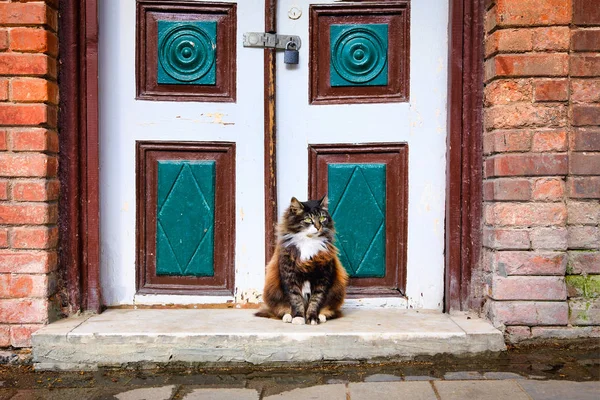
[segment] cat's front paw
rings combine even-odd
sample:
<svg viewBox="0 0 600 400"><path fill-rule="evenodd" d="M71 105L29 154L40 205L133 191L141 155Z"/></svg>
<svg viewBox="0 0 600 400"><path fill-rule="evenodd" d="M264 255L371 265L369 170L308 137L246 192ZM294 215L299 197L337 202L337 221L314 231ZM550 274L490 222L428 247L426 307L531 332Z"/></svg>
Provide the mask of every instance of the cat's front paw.
<svg viewBox="0 0 600 400"><path fill-rule="evenodd" d="M326 316L323 314L319 314L318 319L319 317L319 322L321 323L325 323L327 320Z"/></svg>
<svg viewBox="0 0 600 400"><path fill-rule="evenodd" d="M304 317L298 316L299 317L294 317L291 322L292 324L297 325L304 325L306 322Z"/></svg>
<svg viewBox="0 0 600 400"><path fill-rule="evenodd" d="M292 322L292 318L291 314L285 314L282 319L283 322L286 323L290 323Z"/></svg>

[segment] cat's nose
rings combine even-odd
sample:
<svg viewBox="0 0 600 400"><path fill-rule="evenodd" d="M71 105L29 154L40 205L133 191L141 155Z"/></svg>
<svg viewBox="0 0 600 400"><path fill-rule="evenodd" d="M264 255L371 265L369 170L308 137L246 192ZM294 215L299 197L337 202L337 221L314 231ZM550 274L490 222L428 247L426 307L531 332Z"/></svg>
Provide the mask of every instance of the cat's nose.
<svg viewBox="0 0 600 400"><path fill-rule="evenodd" d="M318 221L314 221L314 225L318 231L320 231L322 227L321 223Z"/></svg>

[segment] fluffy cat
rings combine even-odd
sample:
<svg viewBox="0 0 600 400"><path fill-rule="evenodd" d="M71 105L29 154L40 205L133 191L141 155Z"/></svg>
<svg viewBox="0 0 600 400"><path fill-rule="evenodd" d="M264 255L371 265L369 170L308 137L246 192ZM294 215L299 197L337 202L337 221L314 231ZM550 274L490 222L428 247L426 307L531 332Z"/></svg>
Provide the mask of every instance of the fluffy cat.
<svg viewBox="0 0 600 400"><path fill-rule="evenodd" d="M333 244L334 232L333 222L327 210L327 198L300 202L294 196L278 227L278 238L275 250L266 270L266 281L263 293L265 307L254 315L262 317L273 317L297 324L309 323L314 325L340 316L340 308L344 301L348 275L338 259L337 250Z"/></svg>

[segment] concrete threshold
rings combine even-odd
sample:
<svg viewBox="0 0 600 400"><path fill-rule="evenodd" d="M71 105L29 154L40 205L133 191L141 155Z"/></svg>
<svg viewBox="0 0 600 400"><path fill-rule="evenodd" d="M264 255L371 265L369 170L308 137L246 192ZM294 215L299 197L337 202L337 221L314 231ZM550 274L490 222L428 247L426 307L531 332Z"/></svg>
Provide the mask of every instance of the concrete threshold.
<svg viewBox="0 0 600 400"><path fill-rule="evenodd" d="M210 309L152 309L134 310L112 309L98 315L73 317L55 322L33 334L33 361L37 370L86 370L131 364L148 365L175 363L202 363L219 364L234 363L271 364L286 362L319 362L379 359L406 360L419 355L433 355L442 353L461 354L505 350L503 335L487 321L461 313L450 315L432 311L396 309L346 309L342 318L315 326L289 324L276 320L253 317L254 310Z"/></svg>

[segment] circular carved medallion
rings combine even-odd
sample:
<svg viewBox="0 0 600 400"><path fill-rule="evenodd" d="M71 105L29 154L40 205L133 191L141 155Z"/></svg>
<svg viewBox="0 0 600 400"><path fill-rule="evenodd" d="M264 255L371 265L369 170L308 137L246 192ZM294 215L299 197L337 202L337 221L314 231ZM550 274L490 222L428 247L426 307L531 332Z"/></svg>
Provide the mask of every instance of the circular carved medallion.
<svg viewBox="0 0 600 400"><path fill-rule="evenodd" d="M374 31L360 27L356 27L345 32L333 43L332 60L333 66L339 75L347 81L358 84L369 82L378 76L385 67L387 60L386 47L382 41Z"/></svg>
<svg viewBox="0 0 600 400"><path fill-rule="evenodd" d="M192 25L178 25L169 29L165 34L159 48L159 60L165 72L176 80L188 82L198 80L208 73L215 61L215 51L216 45L208 34L202 28Z"/></svg>

